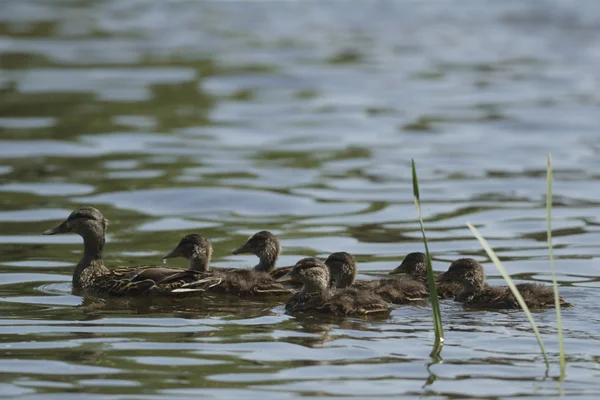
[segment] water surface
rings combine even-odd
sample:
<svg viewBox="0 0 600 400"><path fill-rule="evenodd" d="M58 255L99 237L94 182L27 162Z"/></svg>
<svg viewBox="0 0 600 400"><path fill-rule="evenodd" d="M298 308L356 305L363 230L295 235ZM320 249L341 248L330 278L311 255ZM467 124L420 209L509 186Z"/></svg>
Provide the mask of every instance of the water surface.
<svg viewBox="0 0 600 400"><path fill-rule="evenodd" d="M0 15L0 326L0 395L17 399L146 399L351 397L356 398L502 398L597 397L600 318L597 303L600 221L595 213L599 198L600 8L594 1L414 2L242 2L48 1L22 0L3 3ZM409 252L423 250L412 198L410 159L417 160L427 231L437 270L466 255L483 261L491 284L503 283L464 223L470 221L481 230L518 281L551 282L545 238L545 169L547 152L553 155L556 171L553 224L561 293L576 306L563 312L569 368L566 381L558 387L556 322L554 310L534 313L554 365L547 372L525 316L519 311L487 312L468 310L450 300L442 303L446 340L440 364L431 361L432 325L428 305L401 307L382 320L285 315L282 299L248 299L211 295L196 300L100 300L71 295L71 274L82 250L79 236L41 236L80 204L94 204L110 221L105 260L109 266L157 263L185 234L197 232L213 240L215 266L251 267L256 259L230 255L252 233L266 228L280 237L283 248L280 265L288 265L305 255L324 257L335 251L349 251L360 261L361 279L383 276Z"/></svg>

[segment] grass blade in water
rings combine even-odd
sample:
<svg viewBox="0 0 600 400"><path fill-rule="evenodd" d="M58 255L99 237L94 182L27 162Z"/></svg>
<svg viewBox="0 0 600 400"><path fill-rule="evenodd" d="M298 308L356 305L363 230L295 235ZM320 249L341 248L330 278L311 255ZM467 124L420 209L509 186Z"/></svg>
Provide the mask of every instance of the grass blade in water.
<svg viewBox="0 0 600 400"><path fill-rule="evenodd" d="M414 199L417 210L421 231L425 248L427 268L427 274L429 290L429 295L432 308L433 321L436 340L432 353L432 357L438 357L441 350L441 345L444 340L443 330L441 316L440 305L436 285L436 279L433 270L429 251L425 233L420 204L420 199L417 174L414 160L412 160L412 178Z"/></svg>
<svg viewBox="0 0 600 400"><path fill-rule="evenodd" d="M530 323L535 334L547 367L549 369L549 362L546 350L541 336L530 311L523 298L514 283L512 279L493 250L489 245L486 240L472 224L468 222L467 225L474 235L478 240L503 277L521 307L525 313Z"/></svg>
<svg viewBox="0 0 600 400"><path fill-rule="evenodd" d="M551 223L552 193L552 183L553 179L551 154L548 154L547 177L546 215L547 227L547 237L549 252L549 257L552 273L557 324L557 329L559 346L560 362L560 381L564 380L566 372L566 362L562 324L560 302L558 285L556 276L556 272L553 254Z"/></svg>

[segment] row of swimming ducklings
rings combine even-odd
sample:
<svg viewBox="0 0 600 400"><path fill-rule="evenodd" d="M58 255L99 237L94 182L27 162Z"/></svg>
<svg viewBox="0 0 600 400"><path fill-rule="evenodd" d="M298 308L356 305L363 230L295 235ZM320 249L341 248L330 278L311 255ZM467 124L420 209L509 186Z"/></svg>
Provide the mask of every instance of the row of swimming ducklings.
<svg viewBox="0 0 600 400"><path fill-rule="evenodd" d="M400 279L355 280L357 269L355 259L346 252L332 253L325 262L313 257L302 258L294 266L275 268L280 251L279 240L267 230L252 235L244 245L233 251L233 254L250 253L259 257L259 263L252 269L228 268L210 268L212 249L211 242L198 234L186 235L165 258L182 257L188 259L188 269L152 266L108 268L103 264L102 255L108 222L98 209L88 206L82 206L73 211L63 223L43 233L49 235L73 232L81 235L84 241L84 253L73 274L73 289L78 292L115 296L149 295L172 296L191 295L208 291L229 293L239 295L293 295L286 305L287 312L314 311L345 315L389 312L392 304L404 304L428 298L427 276L424 253L409 253L400 265L390 273L406 275ZM487 308L520 308L508 286L487 286L482 266L475 259L463 258L454 261L446 272L437 274L437 290L440 298L451 298L469 305ZM516 285L530 308L554 307L554 295L551 287L527 283ZM569 304L561 299L563 305Z"/></svg>

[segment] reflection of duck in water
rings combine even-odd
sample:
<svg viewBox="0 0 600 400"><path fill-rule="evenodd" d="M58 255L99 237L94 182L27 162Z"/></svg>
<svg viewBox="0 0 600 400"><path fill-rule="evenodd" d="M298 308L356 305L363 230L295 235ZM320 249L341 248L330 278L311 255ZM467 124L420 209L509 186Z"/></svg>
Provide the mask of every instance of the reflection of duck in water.
<svg viewBox="0 0 600 400"><path fill-rule="evenodd" d="M461 290L457 295L455 300L471 306L486 308L503 309L515 309L520 307L516 299L508 286L490 286L485 283L485 277L483 268L476 260L469 258L463 258L455 261L451 264L447 272L442 275L440 280L446 282L455 282L461 286ZM529 308L549 308L554 307L554 292L552 287L537 284L527 283L515 285ZM561 306L570 306L570 304L560 298Z"/></svg>
<svg viewBox="0 0 600 400"><path fill-rule="evenodd" d="M210 269L210 263L212 248L210 241L197 234L191 234L182 238L177 247L163 258L183 257L188 260L188 269L200 272L199 279L195 282L184 285L183 288L199 287L207 291L220 292L241 295L275 295L292 294L290 290L284 288L282 284L274 280L269 273L263 271L248 269L220 268Z"/></svg>
<svg viewBox="0 0 600 400"><path fill-rule="evenodd" d="M287 274L292 270L293 266L291 266L276 268L276 262L280 254L281 249L279 241L275 235L268 231L260 231L251 236L244 245L232 251L232 254L255 254L259 259L259 263L253 268L258 271L268 272L275 280Z"/></svg>
<svg viewBox="0 0 600 400"><path fill-rule="evenodd" d="M50 235L66 233L77 233L84 239L84 250L83 255L74 272L72 280L73 290L114 296L133 295L170 295L176 293L179 288L186 283L196 281L198 277L196 271L188 271L175 268L153 267L143 267L121 268L110 270L104 265L102 257L108 220L95 208L88 206L82 206L73 211L66 220L56 227L45 231L43 235ZM185 290L186 294L193 291L201 292L202 289Z"/></svg>
<svg viewBox="0 0 600 400"><path fill-rule="evenodd" d="M357 272L357 267L354 259L348 252L337 252L330 255L325 262L330 271L331 277L331 285L338 288L354 288L372 292L382 297L385 301L396 304L404 304L424 299L428 296L427 292L421 283L414 280L385 279L379 280L363 280L355 281L355 277Z"/></svg>
<svg viewBox="0 0 600 400"><path fill-rule="evenodd" d="M302 283L302 289L288 301L285 308L288 313L307 311L314 311L339 315L365 315L379 313L385 313L390 311L389 305L379 296L370 291L356 288L336 289L330 288L330 274L329 269L321 260L311 257L299 260L288 275L279 279L282 280L290 279Z"/></svg>
<svg viewBox="0 0 600 400"><path fill-rule="evenodd" d="M407 255L399 266L390 273L391 275L398 274L406 274L416 281L421 282L427 291L429 291L428 286L427 275L426 258L425 254L418 252L414 252ZM461 289L460 285L454 282L448 281L440 281L439 278L444 273L436 272L436 285L438 296L443 299L453 299Z"/></svg>

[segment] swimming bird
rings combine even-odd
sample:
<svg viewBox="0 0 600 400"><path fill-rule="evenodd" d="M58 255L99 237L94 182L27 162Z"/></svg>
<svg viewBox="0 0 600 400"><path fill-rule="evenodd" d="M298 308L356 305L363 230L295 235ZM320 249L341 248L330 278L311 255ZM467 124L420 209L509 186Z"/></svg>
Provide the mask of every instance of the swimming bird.
<svg viewBox="0 0 600 400"><path fill-rule="evenodd" d="M371 291L354 288L337 289L330 287L330 275L329 268L321 261L316 258L310 257L302 259L296 263L291 272L279 280L289 279L303 283L302 289L287 302L285 309L289 313L313 311L338 315L366 315L380 313L386 313L390 311L390 306L382 298Z"/></svg>
<svg viewBox="0 0 600 400"><path fill-rule="evenodd" d="M399 266L389 273L390 275L405 274L417 281L422 283L428 292L429 290L427 275L426 258L425 254L418 252L414 252L407 255ZM443 274L443 272L435 272L436 278L436 285L438 297L444 299L453 299L461 289L460 285L454 282L448 281L440 281L439 279Z"/></svg>
<svg viewBox="0 0 600 400"><path fill-rule="evenodd" d="M197 234L191 234L182 238L177 247L163 258L182 257L188 260L188 269L202 272L197 282L186 283L182 288L194 288L199 287L207 291L218 292L240 295L288 295L294 293L278 282L267 272L254 269L222 268L210 268L210 263L212 252L212 248L209 241Z"/></svg>
<svg viewBox="0 0 600 400"><path fill-rule="evenodd" d="M485 283L485 276L483 268L477 261L471 258L462 258L453 262L450 266L447 272L442 275L440 279L445 282L455 282L461 285L461 290L456 296L455 300L475 307L499 309L518 309L520 306L508 286L490 286ZM538 284L528 283L516 284L516 286L529 308L550 308L555 306L554 299L554 292L552 287ZM560 302L561 306L568 306L572 305L560 297Z"/></svg>
<svg viewBox="0 0 600 400"><path fill-rule="evenodd" d="M418 300L425 299L428 295L426 289L420 282L410 279L392 279L370 280L363 280L355 281L355 277L357 272L357 266L354 258L348 252L337 252L329 255L325 263L330 270L331 286L339 288L345 288L349 287L372 292L380 296L386 301L395 304L406 304Z"/></svg>
<svg viewBox="0 0 600 400"><path fill-rule="evenodd" d="M268 231L264 230L256 233L249 238L244 245L232 251L232 254L255 254L259 259L259 263L253 268L257 271L261 271L269 273L275 280L287 274L292 270L293 266L291 266L276 268L276 263L280 253L281 249L279 241L275 235Z"/></svg>
<svg viewBox="0 0 600 400"><path fill-rule="evenodd" d="M200 288L189 290L177 291L183 284L198 280L197 272L173 268L144 266L140 267L126 267L109 270L105 265L102 258L108 221L96 207L82 206L74 210L64 222L54 228L44 231L44 235L75 233L81 236L84 241L84 253L73 274L72 283L73 291L115 296L136 295L171 295L178 293L203 292Z"/></svg>

